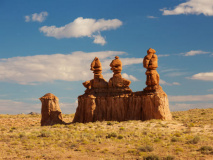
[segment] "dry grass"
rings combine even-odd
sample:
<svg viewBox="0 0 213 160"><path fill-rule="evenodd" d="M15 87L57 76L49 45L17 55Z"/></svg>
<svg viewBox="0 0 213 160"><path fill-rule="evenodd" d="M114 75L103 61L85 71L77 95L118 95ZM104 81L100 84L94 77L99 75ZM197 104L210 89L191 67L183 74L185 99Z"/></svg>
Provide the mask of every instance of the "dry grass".
<svg viewBox="0 0 213 160"><path fill-rule="evenodd" d="M198 160L213 159L213 109L193 109L193 110L178 112L172 112L174 121L168 121L152 120L143 122L139 121L111 122L99 122L83 124L79 123L67 125L59 125L40 127L40 115L0 115L0 159L77 159L82 160L86 159L90 160L109 159L107 160L120 159L165 159L163 160L180 159L184 160L189 159ZM73 118L73 114L71 115L63 115L65 122L71 122Z"/></svg>

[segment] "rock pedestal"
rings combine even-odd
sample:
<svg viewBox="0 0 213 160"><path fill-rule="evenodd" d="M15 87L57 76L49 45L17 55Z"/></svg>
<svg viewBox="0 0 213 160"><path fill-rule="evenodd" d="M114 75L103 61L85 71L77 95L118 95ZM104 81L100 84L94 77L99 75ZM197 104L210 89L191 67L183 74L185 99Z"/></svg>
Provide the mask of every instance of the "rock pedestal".
<svg viewBox="0 0 213 160"><path fill-rule="evenodd" d="M62 114L61 110L59 106L59 102L58 98L54 95L50 93L48 93L43 96L44 97L39 98L42 104L41 113L41 126L51 125L58 124L64 124L63 120L62 119Z"/></svg>
<svg viewBox="0 0 213 160"><path fill-rule="evenodd" d="M148 55L143 59L145 59L143 63L145 68L147 68L147 73L146 71L147 78L146 82L147 86L143 91L133 92L129 87L131 81L122 78L121 74L122 68L122 64L117 55L110 65L111 69L114 73L112 78L110 79L108 83L104 80L101 74L100 67L101 69L101 64L97 57L94 60L91 65L91 69L94 64L94 61L98 61L96 69L98 70L98 77L94 70L94 79L89 81L84 82L83 84L87 89L84 94L78 97L78 105L73 122L79 122L83 123L99 121L115 121L138 120L148 120L152 119L171 120L172 118L169 108L169 104L167 96L159 84L159 75L156 70L157 66L157 55L153 54L156 52L152 49L147 50Z"/></svg>

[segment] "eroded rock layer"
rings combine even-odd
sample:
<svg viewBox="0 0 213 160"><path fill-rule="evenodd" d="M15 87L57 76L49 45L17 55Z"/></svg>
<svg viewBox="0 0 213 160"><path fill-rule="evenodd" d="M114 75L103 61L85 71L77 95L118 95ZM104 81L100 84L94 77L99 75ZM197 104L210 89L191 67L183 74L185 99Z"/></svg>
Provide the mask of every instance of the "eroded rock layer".
<svg viewBox="0 0 213 160"><path fill-rule="evenodd" d="M133 92L124 94L110 95L109 94L103 95L98 95L97 93L92 95L85 94L78 97L78 105L73 122L80 122L82 123L100 121L115 121L138 120L147 120L154 119L171 120L172 118L169 108L169 105L167 96L163 90L159 91L160 92L151 93L143 91L139 92Z"/></svg>

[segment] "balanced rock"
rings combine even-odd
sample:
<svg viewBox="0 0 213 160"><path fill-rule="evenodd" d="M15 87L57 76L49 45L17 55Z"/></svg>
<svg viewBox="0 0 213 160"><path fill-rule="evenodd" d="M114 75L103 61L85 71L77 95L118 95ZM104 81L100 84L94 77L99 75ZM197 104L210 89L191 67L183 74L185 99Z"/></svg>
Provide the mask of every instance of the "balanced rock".
<svg viewBox="0 0 213 160"><path fill-rule="evenodd" d="M61 110L59 106L59 101L58 97L57 97L51 93L48 93L43 96L44 97L39 98L42 104L41 113L41 126L49 125L60 124L64 124L63 120L62 119L62 114Z"/></svg>

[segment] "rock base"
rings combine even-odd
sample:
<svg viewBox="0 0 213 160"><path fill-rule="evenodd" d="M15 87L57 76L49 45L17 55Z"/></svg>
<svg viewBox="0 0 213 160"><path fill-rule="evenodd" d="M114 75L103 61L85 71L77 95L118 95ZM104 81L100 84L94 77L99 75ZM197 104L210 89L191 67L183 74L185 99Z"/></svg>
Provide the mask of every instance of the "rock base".
<svg viewBox="0 0 213 160"><path fill-rule="evenodd" d="M167 96L165 92L161 89L154 92L140 91L142 92L132 92L129 88L120 89L115 91L94 90L89 93L87 93L78 97L78 105L73 122L78 122L83 123L99 121L116 121L137 120L141 120L143 121L152 119L171 120L172 118L169 108L169 104ZM109 93L114 93L112 94Z"/></svg>

